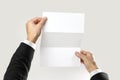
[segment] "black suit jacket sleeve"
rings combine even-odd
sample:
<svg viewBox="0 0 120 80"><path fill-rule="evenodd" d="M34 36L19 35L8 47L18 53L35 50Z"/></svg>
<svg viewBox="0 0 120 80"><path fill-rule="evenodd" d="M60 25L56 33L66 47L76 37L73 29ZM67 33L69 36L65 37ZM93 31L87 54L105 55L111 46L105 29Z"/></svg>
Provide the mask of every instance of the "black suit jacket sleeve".
<svg viewBox="0 0 120 80"><path fill-rule="evenodd" d="M106 73L102 72L100 73L99 73L95 75L93 77L92 76L90 80L109 80L108 75Z"/></svg>
<svg viewBox="0 0 120 80"><path fill-rule="evenodd" d="M24 43L21 43L20 46L19 46L11 59L10 63L4 76L4 80L26 80L27 78L28 73L31 65L32 57L33 59L34 49Z"/></svg>

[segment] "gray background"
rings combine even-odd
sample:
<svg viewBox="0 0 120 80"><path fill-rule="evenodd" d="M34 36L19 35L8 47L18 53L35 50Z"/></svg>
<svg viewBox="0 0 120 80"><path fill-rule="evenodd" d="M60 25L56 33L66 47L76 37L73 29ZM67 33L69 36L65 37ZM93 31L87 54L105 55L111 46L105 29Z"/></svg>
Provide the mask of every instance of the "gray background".
<svg viewBox="0 0 120 80"><path fill-rule="evenodd" d="M0 0L0 80L2 80L4 73L12 55L15 50L18 46L20 42L26 39L25 24L28 19L38 16L41 16L42 11L48 11L69 12L81 12L86 14L85 19L85 33L84 38L83 38L81 47L84 49L92 51L94 54L97 62L103 71L107 72L109 75L111 80L119 79L118 75L120 70L120 62L119 64L120 58L119 59L120 49L120 36L119 38L120 30L120 2L119 0ZM40 37L37 43L37 47L33 61L31 69L29 76L29 80L80 80L79 76L82 72L80 68L40 68L39 63L39 51Z"/></svg>

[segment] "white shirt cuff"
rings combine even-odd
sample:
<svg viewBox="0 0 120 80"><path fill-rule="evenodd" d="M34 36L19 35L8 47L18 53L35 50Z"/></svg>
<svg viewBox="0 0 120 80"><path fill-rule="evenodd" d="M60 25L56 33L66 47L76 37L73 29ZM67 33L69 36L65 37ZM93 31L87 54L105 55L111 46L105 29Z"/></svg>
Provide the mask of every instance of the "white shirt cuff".
<svg viewBox="0 0 120 80"><path fill-rule="evenodd" d="M95 69L97 70L93 70L90 74L91 78L92 77L97 74L103 71L100 69Z"/></svg>
<svg viewBox="0 0 120 80"><path fill-rule="evenodd" d="M35 50L36 48L36 44L27 40L23 40L25 41L21 41L31 47Z"/></svg>

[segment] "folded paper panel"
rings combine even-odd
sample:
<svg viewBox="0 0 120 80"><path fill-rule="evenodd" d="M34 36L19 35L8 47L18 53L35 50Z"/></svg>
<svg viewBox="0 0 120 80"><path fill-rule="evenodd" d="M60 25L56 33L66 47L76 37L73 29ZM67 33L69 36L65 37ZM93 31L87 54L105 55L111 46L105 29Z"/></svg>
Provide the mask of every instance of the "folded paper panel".
<svg viewBox="0 0 120 80"><path fill-rule="evenodd" d="M83 34L79 33L59 33L55 32L57 33L53 32L44 32L42 35L42 42L41 40L42 44L41 42L41 47L80 47L81 42Z"/></svg>
<svg viewBox="0 0 120 80"><path fill-rule="evenodd" d="M47 32L56 32L71 33L84 33L84 18L85 14L83 13L69 13L55 12L43 12L43 16L47 17L48 19L46 25L44 27L44 31Z"/></svg>
<svg viewBox="0 0 120 80"><path fill-rule="evenodd" d="M73 47L68 48L70 47L66 48L67 47L41 47L41 48L40 52L41 50L40 59L41 63L40 64L41 66L56 67L76 67L81 65L80 61L75 55L75 51L80 51L80 48L76 47L71 48Z"/></svg>

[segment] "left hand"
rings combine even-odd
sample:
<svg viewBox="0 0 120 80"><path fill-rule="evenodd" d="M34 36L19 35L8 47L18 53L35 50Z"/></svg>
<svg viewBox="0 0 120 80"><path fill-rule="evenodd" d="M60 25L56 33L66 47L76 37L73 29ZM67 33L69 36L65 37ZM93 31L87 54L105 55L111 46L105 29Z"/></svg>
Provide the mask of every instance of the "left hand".
<svg viewBox="0 0 120 80"><path fill-rule="evenodd" d="M82 50L79 52L75 52L75 55L79 58L80 58L81 61L85 66L89 73L95 70L95 69L99 69L98 68L95 61L94 60L92 53L88 51Z"/></svg>

